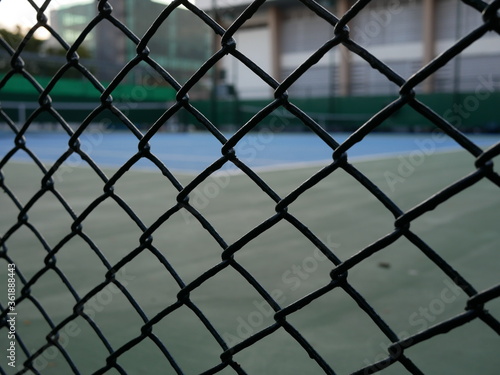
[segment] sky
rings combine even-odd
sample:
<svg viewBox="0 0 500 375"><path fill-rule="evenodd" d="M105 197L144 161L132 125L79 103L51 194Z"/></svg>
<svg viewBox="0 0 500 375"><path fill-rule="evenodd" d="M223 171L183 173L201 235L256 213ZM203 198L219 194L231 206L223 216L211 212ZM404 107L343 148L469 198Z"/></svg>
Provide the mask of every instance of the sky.
<svg viewBox="0 0 500 375"><path fill-rule="evenodd" d="M0 28L7 28L13 30L15 29L16 25L20 25L26 28L32 27L36 22L36 12L27 0L0 0ZM93 2L96 0L52 0L49 6L48 15L51 9L56 9L61 6L75 4L80 4ZM34 2L40 6L44 3L44 0L34 0ZM42 30L36 37L44 38L45 34ZM170 0L153 0L162 3L170 3Z"/></svg>
<svg viewBox="0 0 500 375"><path fill-rule="evenodd" d="M14 29L16 25L20 25L24 27L29 27L36 23L36 12L27 0L0 0L0 25L4 28ZM52 0L49 9L54 9L60 6L68 4L78 4L91 2L91 0ZM35 0L35 3L39 5L43 4L43 0Z"/></svg>

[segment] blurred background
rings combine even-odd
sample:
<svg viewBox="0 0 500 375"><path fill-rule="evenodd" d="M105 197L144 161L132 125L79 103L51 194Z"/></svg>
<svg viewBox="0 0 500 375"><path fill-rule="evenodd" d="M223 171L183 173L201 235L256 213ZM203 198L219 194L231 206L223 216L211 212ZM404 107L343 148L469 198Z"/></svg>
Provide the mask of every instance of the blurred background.
<svg viewBox="0 0 500 375"><path fill-rule="evenodd" d="M383 0L370 3L349 25L351 38L406 79L460 39L482 24L481 14L458 0ZM329 131L351 131L357 128L375 113L398 97L398 86L359 57L341 46L334 48L300 78L288 91L290 99ZM468 132L499 132L500 124L493 103L500 101L500 40L494 32L481 38L416 88L420 100L461 130ZM269 0L234 35L238 50L253 61L280 83L322 45L333 37L333 27L300 2ZM274 90L242 62L230 55L226 56L188 91L193 104L222 130L233 130L241 126L261 108L272 100ZM172 11L147 43L151 57L182 86L212 54L221 48L220 38L193 12L181 6ZM103 20L86 33L78 49L81 64L106 86L137 53L135 43L108 20ZM143 103L143 111L139 106L129 107L131 118L140 127L149 127L175 98L176 90L146 63L141 63L132 70L113 94L115 102ZM65 47L47 28L39 27L20 54L27 69L44 86L57 71L67 63ZM56 0L42 11L48 18L48 25L71 46L98 15L96 1ZM135 0L111 1L113 17L122 22L141 39L170 1ZM37 12L27 1L3 0L2 5L3 13L16 16L0 18L0 34L14 50L37 21ZM68 69L50 95L62 102L96 102L100 94L77 69ZM29 103L38 95L27 81L17 74L8 81L0 99L15 118L22 120L29 108ZM227 28L252 1L248 0L198 0L192 3L215 19L222 27ZM434 126L406 105L402 110L387 120L378 130L414 132L430 130ZM166 125L165 129L175 131L202 128L189 114L181 112ZM340 17L354 4L349 0L323 0L317 2ZM59 107L78 123L87 109L95 106L65 104ZM0 74L4 77L11 69L11 53L0 47ZM301 122L289 115L288 131L305 130Z"/></svg>

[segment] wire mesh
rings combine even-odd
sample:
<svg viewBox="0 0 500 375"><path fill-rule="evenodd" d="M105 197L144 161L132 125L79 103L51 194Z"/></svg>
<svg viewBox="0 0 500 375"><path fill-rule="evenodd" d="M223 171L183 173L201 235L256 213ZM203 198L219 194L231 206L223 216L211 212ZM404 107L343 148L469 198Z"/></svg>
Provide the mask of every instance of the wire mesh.
<svg viewBox="0 0 500 375"><path fill-rule="evenodd" d="M228 28L222 27L214 18L189 1L176 0L167 5L142 38L137 36L115 16L110 1L97 1L97 16L89 23L74 44L68 44L47 22L46 10L50 2L28 1L38 14L38 22L17 47L1 38L0 47L10 55L10 69L0 83L0 91L15 74L24 77L38 93L38 105L24 123L18 124L1 108L0 117L15 136L14 143L0 162L0 168L4 169L16 153L25 152L42 175L41 184L27 202L23 203L9 186L9 180L0 172L0 187L18 209L17 219L2 236L0 258L12 265L15 249L9 248L9 239L26 228L45 249L43 265L35 275L24 276L22 263L15 265L20 290L13 306L33 305L44 318L48 328L40 335L43 342L35 349L26 344L28 337L18 332L15 336L19 352L27 359L16 368L16 374L45 372L36 366L37 358L52 347L63 357L73 374L84 373L61 342L61 333L79 319L88 323L97 341L105 348L105 359L94 373L128 373L119 360L129 351L147 340L161 351L175 373L184 373L173 352L155 332L155 327L168 317L185 308L194 313L219 348L220 361L201 373L211 374L227 371L240 374L247 373L234 357L278 331L285 331L326 374L336 374L335 368L290 321L294 314L321 297L339 289L344 291L372 321L391 343L384 357L374 363L361 364L355 374L376 373L399 363L411 374L424 373L407 354L411 348L476 320L500 335L500 323L485 307L500 296L500 284L480 292L410 228L412 222L482 180L500 187L500 176L493 170L493 159L500 154L500 142L484 151L448 121L420 100L415 90L425 80L489 31L500 32L499 0L488 3L478 0L462 1L482 14L484 22L406 80L351 38L347 24L369 4L368 0L357 1L345 14L335 15L316 1L300 0L301 4L314 12L319 21L329 23L334 35L283 81L277 81L239 50L233 36L267 1L253 1ZM410 107L455 141L475 159L475 170L408 210L403 210L348 160L349 151L405 105ZM401 238L406 238L469 297L463 312L403 339L351 284L348 273L374 254L382 251ZM327 53L342 46L365 61L400 88L398 97L363 123L343 142L339 143L304 111L290 100L286 91ZM353 177L364 189L383 205L394 219L394 229L357 253L343 260L288 210L289 206L327 177L341 170ZM332 161L286 195L280 195L240 158L234 148L261 122L277 109L282 109L300 121L332 150ZM248 243L280 223L288 222L331 262L330 282L284 307L236 257ZM228 138L218 130L217 125L191 103L189 93L200 80L204 79L222 58L229 54L241 62L274 91L274 98ZM190 194L230 162L243 172L275 205L275 213L232 243L228 243L205 216L190 201ZM272 308L272 324L231 346L190 296L213 277L230 268L240 275ZM148 43L162 24L168 22L173 10L182 6L188 9L221 38L220 46L186 83L181 84L160 64L151 57ZM151 150L149 144L165 123L183 109L188 112L220 143L221 156L187 184L182 184ZM155 246L154 237L162 235L159 228L170 220L174 214L183 211L193 216L220 247L220 262L211 268L202 270L194 280L185 283L164 254ZM157 121L144 132L140 131L113 100L112 93L139 63L148 65L176 90L176 99ZM176 191L176 202L152 224L147 225L113 188L140 158L151 161ZM136 46L135 54L106 88L83 64L76 51L94 27L100 22L109 22ZM127 288L127 284L117 277L133 259L144 253L151 253L177 283L179 290L174 302L166 305L153 316L148 315ZM81 145L80 139L88 130L93 120L104 111L109 111L119 119L135 137L137 150L110 178ZM86 220L104 201L114 201L140 230L139 245L115 263L109 261L99 247L86 232ZM107 287L122 295L140 318L140 323L133 328L135 338L118 345L109 341L104 330L83 307ZM57 111L51 99L51 91L68 69L75 69L100 92L99 103L75 130ZM58 189L57 172L72 155L78 155L103 183L103 192L80 213L76 213ZM88 244L105 270L102 280L96 280L92 289L82 294L77 291L56 261L60 250L75 237ZM45 28L66 51L66 62L44 88L27 69L23 61L24 49L38 28ZM67 136L67 150L48 168L30 148L24 135L41 112L50 115ZM63 207L71 222L71 231L52 247L37 227L30 222L29 216L34 204L49 195ZM71 313L57 323L32 292L47 273L55 273L74 300ZM9 305L2 304L0 332L7 335L10 325ZM2 365L0 373L5 374L12 369Z"/></svg>

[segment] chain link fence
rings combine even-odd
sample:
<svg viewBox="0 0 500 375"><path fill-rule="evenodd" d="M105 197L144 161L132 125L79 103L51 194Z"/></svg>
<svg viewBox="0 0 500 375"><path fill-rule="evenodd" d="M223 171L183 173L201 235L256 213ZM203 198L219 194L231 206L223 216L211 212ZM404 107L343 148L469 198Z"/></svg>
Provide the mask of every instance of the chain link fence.
<svg viewBox="0 0 500 375"><path fill-rule="evenodd" d="M411 358L412 349L445 333L451 333L469 322L475 322L492 333L500 334L500 322L486 307L500 297L500 285L493 285L481 292L410 228L413 222L480 182L500 188L500 177L494 169L493 160L500 152L500 142L484 151L443 117L421 101L415 89L447 63L489 32L500 33L499 1L468 0L463 2L481 14L484 22L406 80L351 38L348 25L370 1L358 0L343 14L334 14L317 1L301 0L301 5L314 12L318 22L329 23L334 35L280 83L239 50L233 36L267 1L254 1L225 29L213 17L188 1L171 1L144 35L139 37L114 15L111 1L101 0L96 3L98 13L71 46L48 24L46 10L51 1L37 2L27 0L38 14L38 22L19 45L11 45L8 40L0 39L0 48L10 56L10 69L0 82L0 92L13 76L23 76L38 94L38 103L24 123L15 123L4 109L0 109L0 118L16 140L0 162L0 185L4 194L16 207L19 215L2 234L0 256L4 268L9 264L9 286L17 285L17 292L1 300L0 333L16 345L18 362L15 368L6 364L4 347L0 374L34 374L57 373L49 364L41 365L39 360L49 353L67 364L67 373L81 374L89 372L78 365L82 360L68 350L63 339L78 329L76 323L88 325L91 338L85 340L103 348L103 359L94 366L93 374L128 374L121 359L138 348L137 360L146 362L142 373L148 373L148 354L159 350L165 359L165 373L186 374L176 356L176 349L157 333L157 328L173 317L182 318L178 313L188 311L197 317L205 334L210 336L219 356L212 365L198 372L205 374L248 374L247 369L236 360L239 354L277 334L286 334L324 374L336 374L335 364L296 328L292 319L305 307L323 297L341 289L376 326L389 343L382 358L360 364L354 374L370 374L394 367L401 373L423 374L424 370ZM410 107L475 158L475 170L422 201L411 209L403 210L349 160L349 151L392 115L405 106ZM401 337L350 281L349 273L400 239L406 239L468 297L462 312L407 337ZM375 113L341 144L291 100L287 92L297 80L330 51L345 47L399 88L399 97ZM335 177L338 170L350 176L394 218L394 229L352 256L342 259L333 246L320 239L288 208L328 177ZM286 194L279 193L255 171L239 158L235 148L261 122L275 115L278 109L300 121L330 148L333 156L331 162ZM330 264L329 282L293 302L283 305L238 258L248 244L285 221L289 224ZM236 124L238 129L230 138L219 131L216 122L190 102L190 92L199 82L209 77L215 65L228 54L243 64L274 91L274 97L246 123ZM204 214L190 201L190 195L225 166L232 163L252 181L261 193L274 202L275 213L236 240L229 242ZM214 324L193 296L216 276L229 270L238 274L269 307L270 323L237 342L230 342ZM153 58L147 44L161 25L168 22L172 12L182 5L221 38L219 47L183 85ZM166 123L180 111L186 111L220 143L221 156L189 182L183 182L151 152L150 143ZM188 213L218 245L221 259L212 267L199 270L194 280L186 281L177 272L168 256L156 246L155 239L164 236L163 229L180 212ZM113 100L113 92L138 64L146 64L177 92L175 100L159 119L145 131L141 132ZM154 223L145 223L115 188L135 163L142 159L149 159L176 193L175 201ZM135 45L135 54L106 88L81 61L76 52L94 26L102 22L109 22ZM87 135L93 121L104 111L112 113L136 139L136 150L131 158L109 177L82 146L81 138ZM86 230L88 219L107 201L113 201L140 230L139 245L115 262L111 262ZM128 290L127 267L135 259L146 253L152 255L165 273L175 280L179 291L155 314L146 313L146 307ZM71 127L57 110L50 93L67 70L77 71L100 92L99 102L77 128ZM59 190L57 174L71 155L78 155L102 184L104 190L78 214ZM66 51L66 62L44 88L26 68L23 60L24 50L38 28L45 28ZM96 256L96 268L103 269L101 279L91 280L94 286L82 293L71 283L69 275L59 268L58 259L67 244L76 239L86 242ZM48 168L30 148L25 135L41 113L49 115L67 135L67 150ZM98 297L105 303L106 297L119 296L139 318L134 325L117 329L132 332L132 339L116 344L95 317L98 306L93 311L87 306ZM53 246L46 240L42 230L29 220L33 207L49 195L67 214L69 232ZM24 203L9 186L9 179L4 173L16 153L26 152L41 177L30 198ZM55 274L60 285L72 298L71 311L63 317L55 318L33 292L48 274ZM15 264L17 248L10 248L12 237L28 231L44 249L45 254L39 270L33 275L25 274L25 264ZM44 328L21 330L14 311L34 309L44 318ZM77 355L92 363L95 358L85 358L85 344ZM134 277L149 278L148 274ZM335 332L329 340L335 341Z"/></svg>

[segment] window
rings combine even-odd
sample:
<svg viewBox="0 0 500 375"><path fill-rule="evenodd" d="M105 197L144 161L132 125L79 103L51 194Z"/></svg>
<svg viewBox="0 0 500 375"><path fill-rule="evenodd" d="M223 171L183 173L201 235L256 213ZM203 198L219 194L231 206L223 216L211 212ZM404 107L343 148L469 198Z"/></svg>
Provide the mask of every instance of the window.
<svg viewBox="0 0 500 375"><path fill-rule="evenodd" d="M84 15L76 14L66 13L62 15L62 20L63 26L67 26L65 27L82 24L86 24L87 23L87 19Z"/></svg>

